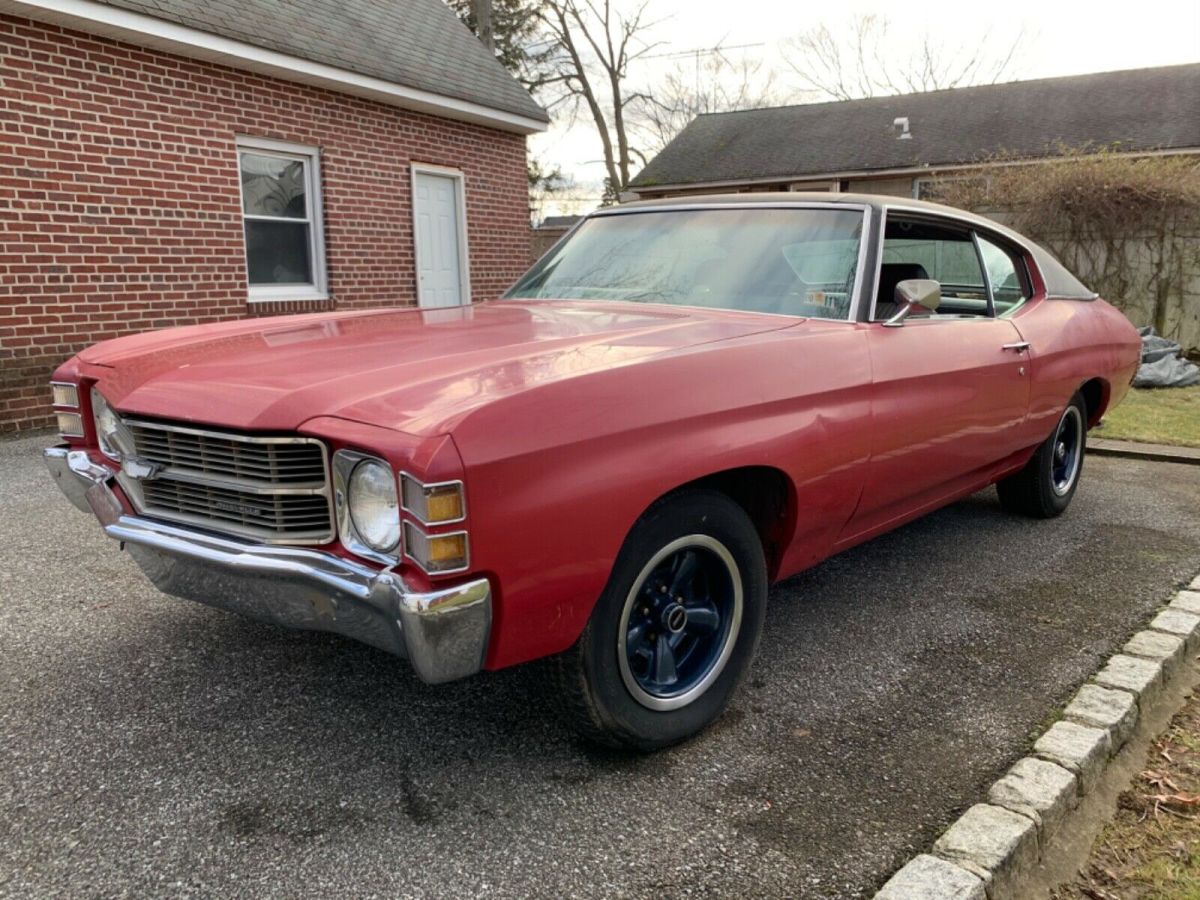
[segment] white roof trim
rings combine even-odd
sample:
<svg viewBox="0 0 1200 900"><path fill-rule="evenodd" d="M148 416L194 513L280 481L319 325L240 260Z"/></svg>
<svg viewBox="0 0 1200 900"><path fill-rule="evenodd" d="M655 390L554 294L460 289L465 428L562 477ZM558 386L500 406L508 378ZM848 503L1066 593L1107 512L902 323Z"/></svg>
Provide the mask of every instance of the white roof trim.
<svg viewBox="0 0 1200 900"><path fill-rule="evenodd" d="M471 102L432 93L285 54L144 15L119 9L89 0L0 0L0 13L25 17L181 55L368 98L403 108L522 134L546 131L547 123Z"/></svg>

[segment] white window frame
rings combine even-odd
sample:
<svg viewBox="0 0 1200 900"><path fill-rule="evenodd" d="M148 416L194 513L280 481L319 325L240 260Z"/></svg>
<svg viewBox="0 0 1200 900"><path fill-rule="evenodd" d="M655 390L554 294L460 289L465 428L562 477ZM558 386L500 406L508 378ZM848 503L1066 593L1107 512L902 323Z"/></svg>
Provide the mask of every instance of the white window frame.
<svg viewBox="0 0 1200 900"><path fill-rule="evenodd" d="M304 220L246 214L242 186L241 153L247 151L259 155L302 160L305 168L305 185L308 215L310 260L313 280L310 284L278 285L253 285L248 282L249 262L247 254L247 296L250 303L324 300L328 298L319 148L258 137L239 136L236 141L239 196L244 254L249 252L245 242L245 220L300 222Z"/></svg>
<svg viewBox="0 0 1200 900"><path fill-rule="evenodd" d="M470 272L466 201L465 196L465 176L460 169L414 162L410 167L410 191L412 211L414 266L416 278L416 295L418 307L423 307L420 273L420 249L418 233L416 186L418 174L428 174L450 178L456 182L455 187L458 218L459 272L462 306L469 306L472 300Z"/></svg>

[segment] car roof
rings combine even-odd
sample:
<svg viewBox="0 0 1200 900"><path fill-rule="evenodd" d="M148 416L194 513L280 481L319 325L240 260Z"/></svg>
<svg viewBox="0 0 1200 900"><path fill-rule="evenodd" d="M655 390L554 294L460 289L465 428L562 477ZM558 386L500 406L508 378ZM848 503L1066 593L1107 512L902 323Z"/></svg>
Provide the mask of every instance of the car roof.
<svg viewBox="0 0 1200 900"><path fill-rule="evenodd" d="M586 218L626 214L635 212L674 209L718 208L722 206L767 206L816 204L867 207L880 212L884 210L923 213L945 217L1001 236L1031 254L1045 282L1048 295L1076 299L1093 299L1098 295L1086 287L1044 247L994 220L946 205L904 197L858 193L805 192L754 192L689 195L634 201L596 210Z"/></svg>

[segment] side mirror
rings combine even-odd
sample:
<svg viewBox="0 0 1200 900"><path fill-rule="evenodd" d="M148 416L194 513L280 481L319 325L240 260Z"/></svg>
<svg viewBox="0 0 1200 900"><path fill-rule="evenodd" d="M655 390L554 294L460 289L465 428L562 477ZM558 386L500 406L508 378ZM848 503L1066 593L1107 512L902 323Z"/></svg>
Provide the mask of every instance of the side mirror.
<svg viewBox="0 0 1200 900"><path fill-rule="evenodd" d="M902 325L905 318L919 307L932 312L938 308L941 299L940 282L930 279L908 279L899 282L896 286L893 299L901 308L883 324L890 327L897 327Z"/></svg>

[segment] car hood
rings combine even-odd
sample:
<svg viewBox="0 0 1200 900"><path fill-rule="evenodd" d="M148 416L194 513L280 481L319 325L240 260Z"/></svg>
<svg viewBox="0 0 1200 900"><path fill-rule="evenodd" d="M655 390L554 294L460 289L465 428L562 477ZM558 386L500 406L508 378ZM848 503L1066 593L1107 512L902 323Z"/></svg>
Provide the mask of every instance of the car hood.
<svg viewBox="0 0 1200 900"><path fill-rule="evenodd" d="M100 388L115 407L126 413L251 430L294 430L312 417L333 416L422 435L450 431L457 419L493 399L551 381L636 362L647 357L794 324L794 320L739 313L612 303L559 301L497 302L440 310L411 309L290 316L170 329L106 341L81 352L80 360L97 368Z"/></svg>

